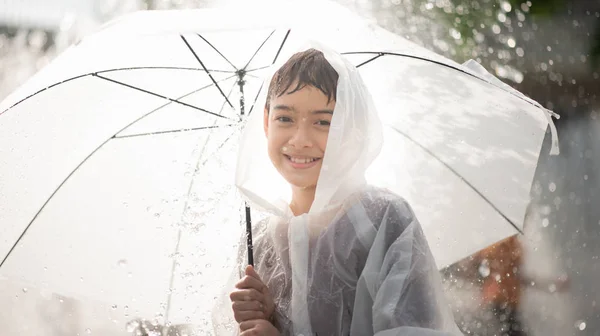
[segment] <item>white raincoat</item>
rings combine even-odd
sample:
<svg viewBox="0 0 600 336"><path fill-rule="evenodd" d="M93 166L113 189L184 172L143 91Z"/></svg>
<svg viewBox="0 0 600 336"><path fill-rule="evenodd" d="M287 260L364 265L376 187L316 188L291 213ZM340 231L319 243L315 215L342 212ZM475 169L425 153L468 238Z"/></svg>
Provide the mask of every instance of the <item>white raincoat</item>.
<svg viewBox="0 0 600 336"><path fill-rule="evenodd" d="M283 335L357 335L455 335L460 334L443 296L439 273L420 225L409 205L404 199L388 191L367 186L364 173L382 148L382 127L371 97L356 68L337 53L317 43L308 46L320 50L338 74L337 98L326 149L313 203L308 213L295 217L289 208L290 186L276 170L268 157L262 110L271 76L281 64L275 66L263 87L264 91L248 121L242 137L235 184L254 209L266 211L270 217L255 224L253 230L255 268L272 294L276 304L275 317ZM239 328L234 320L228 294L243 274L246 260L245 235L240 242L237 269L213 315L217 335L235 334Z"/></svg>

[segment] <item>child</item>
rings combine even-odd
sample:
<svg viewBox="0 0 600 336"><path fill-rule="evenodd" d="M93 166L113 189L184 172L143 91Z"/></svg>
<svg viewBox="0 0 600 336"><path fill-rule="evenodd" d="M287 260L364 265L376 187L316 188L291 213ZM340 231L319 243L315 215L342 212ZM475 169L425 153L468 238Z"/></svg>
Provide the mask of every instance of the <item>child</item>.
<svg viewBox="0 0 600 336"><path fill-rule="evenodd" d="M256 224L253 229L255 267L245 266L246 256L241 252L238 261L243 274L229 295L232 304L229 312L215 311L218 319L230 312L239 324L240 335L450 335L460 334L450 311L444 302L440 276L418 221L406 201L389 191L368 186L365 180L365 171L378 154L382 145L382 129L371 98L356 68L338 54L322 46L296 53L277 70L270 81L264 103L264 113L255 112L248 122L241 141L236 180L239 189L255 208L269 212L273 216ZM239 251L246 251L243 243Z"/></svg>

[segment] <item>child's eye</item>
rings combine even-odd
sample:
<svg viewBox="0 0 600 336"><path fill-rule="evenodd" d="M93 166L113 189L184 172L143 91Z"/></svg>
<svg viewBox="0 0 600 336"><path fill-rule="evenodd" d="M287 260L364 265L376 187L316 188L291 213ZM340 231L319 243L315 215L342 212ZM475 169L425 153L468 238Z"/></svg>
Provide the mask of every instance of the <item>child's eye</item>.
<svg viewBox="0 0 600 336"><path fill-rule="evenodd" d="M292 120L291 118L284 116L279 116L281 117L277 117L276 120L278 121L288 123L286 122L291 122Z"/></svg>
<svg viewBox="0 0 600 336"><path fill-rule="evenodd" d="M330 126L331 124L331 122L327 120L321 120L317 122L318 125L323 126Z"/></svg>

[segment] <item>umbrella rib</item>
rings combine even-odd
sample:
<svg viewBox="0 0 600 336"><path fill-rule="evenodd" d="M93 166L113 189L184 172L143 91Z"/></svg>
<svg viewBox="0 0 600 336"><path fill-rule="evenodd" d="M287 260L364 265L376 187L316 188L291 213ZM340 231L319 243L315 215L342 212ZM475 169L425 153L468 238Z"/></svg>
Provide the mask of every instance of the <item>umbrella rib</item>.
<svg viewBox="0 0 600 336"><path fill-rule="evenodd" d="M280 46L272 62L272 64L275 64L279 56L282 49L288 38L291 31L291 29L288 29L285 36L284 37Z"/></svg>
<svg viewBox="0 0 600 336"><path fill-rule="evenodd" d="M78 164L57 187L43 204L25 228L21 234L17 239L6 255L0 263L0 268L2 267L8 258L22 239L33 223L38 217L39 215L45 208L50 201L69 179L83 164L87 162L93 155L112 139L115 139L116 135L147 116L157 111L171 103L172 102L168 102L149 112L141 116L116 132L115 134L104 141Z"/></svg>
<svg viewBox="0 0 600 336"><path fill-rule="evenodd" d="M290 34L291 30L292 29L288 29L282 41L281 45L280 45L276 54L272 62L272 65L275 64L280 54L280 53L284 46ZM264 84L265 83L262 83L260 89L259 89L252 105L249 110L248 115L249 116L252 112L254 107L263 88Z"/></svg>
<svg viewBox="0 0 600 336"><path fill-rule="evenodd" d="M248 74L255 71L266 69L272 66L270 65L266 66L260 67L259 68L255 68L247 70L246 69L246 74Z"/></svg>
<svg viewBox="0 0 600 336"><path fill-rule="evenodd" d="M234 71L239 71L235 65L231 62L216 48L207 40L200 34L196 34L206 43L214 50L228 63L236 70Z"/></svg>
<svg viewBox="0 0 600 336"><path fill-rule="evenodd" d="M91 153L74 169L69 174L52 193L44 203L37 213L35 214L33 218L28 224L5 256L0 264L0 268L2 267L8 258L22 239L33 223L46 206L54 196L77 170L94 154L105 144L112 138L110 138L105 141Z"/></svg>
<svg viewBox="0 0 600 336"><path fill-rule="evenodd" d="M518 95L513 92L509 91L504 88L486 80L487 79L482 78L457 67L438 61L418 56L399 53L389 52L367 52L343 52L342 54L346 55L369 54L378 54L381 56L388 55L395 56L404 57L421 60L432 63L455 70L479 80L512 95L521 100L537 108L543 109L549 113L556 118L561 117L556 113L546 109L531 102Z"/></svg>
<svg viewBox="0 0 600 336"><path fill-rule="evenodd" d="M265 44L271 37L275 32L275 30L273 30L268 36L261 44L244 67L243 68L245 71L254 58L262 48Z"/></svg>
<svg viewBox="0 0 600 336"><path fill-rule="evenodd" d="M96 74L129 70L148 69L156 69L179 70L204 71L203 69L197 68L175 67L126 67L122 68L117 68L104 70L93 73L88 73L69 78L52 84L29 95L18 101L9 107L5 110L0 112L0 116L9 110L20 104L25 101L47 90L62 84L78 79ZM217 70L209 70L215 72L233 73L234 72L229 72ZM232 78L232 76L226 79Z"/></svg>
<svg viewBox="0 0 600 336"><path fill-rule="evenodd" d="M230 124L226 125L221 125L207 126L191 128L180 129L163 131L151 132L135 134L116 136L112 137L115 139L119 139L137 137L144 136L159 135L173 133L185 132L201 130L205 130L218 128L223 127L228 127L235 126L235 124Z"/></svg>
<svg viewBox="0 0 600 336"><path fill-rule="evenodd" d="M411 142L416 145L437 161L439 162L465 183L466 185L476 193L487 203L507 222L519 233L523 235L523 231L511 220L495 205L481 192L454 169L452 167L437 156L430 150L410 137L409 135L403 132L394 126L389 127L400 134Z"/></svg>
<svg viewBox="0 0 600 336"><path fill-rule="evenodd" d="M231 108L233 108L233 106L221 88L215 80L210 72L203 63L197 54L193 49L187 40L183 35L180 35L181 38L186 45L187 47L205 71L211 80L212 81Z"/></svg>
<svg viewBox="0 0 600 336"><path fill-rule="evenodd" d="M101 79L121 85L136 90L155 96L161 98L165 99L171 102L195 109L218 117L228 119L232 121L235 121L229 118L207 110L181 101L158 94L151 91L147 90L131 85L112 79L96 74L92 74L92 75Z"/></svg>
<svg viewBox="0 0 600 336"><path fill-rule="evenodd" d="M260 92L261 92L264 85L264 83L261 83L261 85L256 95L252 105L249 110L248 115L249 116L252 112L255 105L257 101L259 96L260 96Z"/></svg>
<svg viewBox="0 0 600 336"><path fill-rule="evenodd" d="M178 100L185 98L191 95L201 91L212 86L214 84L210 84L202 87L196 90L194 90L182 96L178 97ZM197 130L195 129L183 129L179 130L165 131L166 132L190 131L192 131ZM226 81L237 76L233 75L223 79L222 81ZM148 135L164 133L165 132L157 132L159 133L153 132L148 133L143 135ZM220 110L219 113L220 114L222 113L223 107L225 103L223 103L223 105ZM119 138L119 136L115 136L115 138ZM129 135L132 136L136 136L134 135Z"/></svg>
<svg viewBox="0 0 600 336"><path fill-rule="evenodd" d="M358 68L384 55L381 53L378 54L378 55L371 58L363 62L356 66L356 68Z"/></svg>
<svg viewBox="0 0 600 336"><path fill-rule="evenodd" d="M230 97L233 91L233 90L236 86L237 85L235 81L234 83L231 87L228 94L227 95L228 99ZM226 102L223 102L219 111L219 113L222 113L225 106ZM226 79L232 79L230 78L238 77L237 73L236 75L232 76Z"/></svg>
<svg viewBox="0 0 600 336"><path fill-rule="evenodd" d="M182 70L201 71L205 71L207 70L202 68L186 67L163 66L141 66L139 67L128 67L112 69L98 71L95 73L105 73L117 71L130 70L160 69L163 70ZM207 71L213 72L226 73L235 74L235 71L217 70L209 70Z"/></svg>

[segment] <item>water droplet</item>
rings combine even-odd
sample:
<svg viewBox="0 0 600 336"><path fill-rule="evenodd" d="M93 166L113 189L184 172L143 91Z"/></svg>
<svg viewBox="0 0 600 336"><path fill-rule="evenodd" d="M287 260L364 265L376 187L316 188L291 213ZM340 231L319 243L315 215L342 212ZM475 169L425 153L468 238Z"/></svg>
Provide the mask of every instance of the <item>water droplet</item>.
<svg viewBox="0 0 600 336"><path fill-rule="evenodd" d="M581 331L585 330L587 325L586 326L586 322L582 320L578 320L575 324L575 327L579 329Z"/></svg>
<svg viewBox="0 0 600 336"><path fill-rule="evenodd" d="M548 290L552 293L554 293L556 290L557 289L555 284L552 284L548 286Z"/></svg>
<svg viewBox="0 0 600 336"><path fill-rule="evenodd" d="M84 278L82 277L80 277L80 281L83 282L84 280Z"/></svg>
<svg viewBox="0 0 600 336"><path fill-rule="evenodd" d="M161 214L160 216L160 213L155 213L154 216L156 218L160 218Z"/></svg>
<svg viewBox="0 0 600 336"><path fill-rule="evenodd" d="M133 272L130 272L126 275L130 278L133 276L132 273Z"/></svg>
<svg viewBox="0 0 600 336"><path fill-rule="evenodd" d="M512 37L507 40L507 44L510 48L514 48L516 46L516 42L514 38L513 39Z"/></svg>
<svg viewBox="0 0 600 336"><path fill-rule="evenodd" d="M127 260L124 259L120 259L117 263L119 267L123 267L127 266Z"/></svg>
<svg viewBox="0 0 600 336"><path fill-rule="evenodd" d="M584 175L584 180L588 180L588 175Z"/></svg>
<svg viewBox="0 0 600 336"><path fill-rule="evenodd" d="M501 30L500 26L498 24L494 24L492 27L492 30L494 34L500 34Z"/></svg>
<svg viewBox="0 0 600 336"><path fill-rule="evenodd" d="M126 324L126 328L127 332L131 333L135 331L139 326L139 322L137 321L131 321Z"/></svg>
<svg viewBox="0 0 600 336"><path fill-rule="evenodd" d="M43 270L46 271L49 269L46 267L44 267Z"/></svg>
<svg viewBox="0 0 600 336"><path fill-rule="evenodd" d="M548 227L549 223L549 220L546 218L545 217L542 221L542 226L544 227Z"/></svg>
<svg viewBox="0 0 600 336"><path fill-rule="evenodd" d="M550 192L555 192L556 190L556 184L553 182L549 184L549 188Z"/></svg>
<svg viewBox="0 0 600 336"><path fill-rule="evenodd" d="M510 12L512 9L512 7L510 3L506 1L504 1L501 3L502 9L506 12Z"/></svg>
<svg viewBox="0 0 600 336"><path fill-rule="evenodd" d="M117 305L113 305L110 307L114 310L117 309Z"/></svg>
<svg viewBox="0 0 600 336"><path fill-rule="evenodd" d="M93 331L89 328L88 328L84 331L88 334L91 334L92 332Z"/></svg>
<svg viewBox="0 0 600 336"><path fill-rule="evenodd" d="M22 290L25 294L26 292L27 294L28 290L27 288L23 288Z"/></svg>
<svg viewBox="0 0 600 336"><path fill-rule="evenodd" d="M491 271L487 262L488 261L485 261L481 263L478 269L478 271L482 277L487 277L490 275Z"/></svg>

